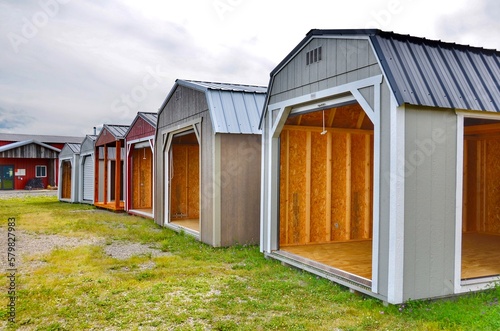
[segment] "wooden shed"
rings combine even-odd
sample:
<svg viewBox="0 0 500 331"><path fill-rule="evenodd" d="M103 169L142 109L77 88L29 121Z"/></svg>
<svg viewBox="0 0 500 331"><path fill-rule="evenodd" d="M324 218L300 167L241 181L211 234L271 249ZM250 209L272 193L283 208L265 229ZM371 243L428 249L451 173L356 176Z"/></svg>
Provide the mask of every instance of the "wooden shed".
<svg viewBox="0 0 500 331"><path fill-rule="evenodd" d="M272 72L261 123L263 139L262 164L261 249L267 256L327 278L353 289L395 304L415 299L444 297L487 288L500 277L500 202L498 194L500 173L500 52L375 30L312 30Z"/></svg>
<svg viewBox="0 0 500 331"><path fill-rule="evenodd" d="M94 151L94 206L107 209L114 211L124 211L125 166L124 164L125 148L125 135L129 128L129 125L116 125L104 124L102 129L96 139ZM103 174L102 180L100 176L101 167ZM98 193L102 190L102 196ZM102 162L100 162L102 152Z"/></svg>
<svg viewBox="0 0 500 331"><path fill-rule="evenodd" d="M158 224L193 235L201 241L213 246L227 246L235 244L258 244L259 234L260 185L261 138L259 128L259 119L265 98L266 88L257 86L177 80L159 110L155 149L155 220Z"/></svg>
<svg viewBox="0 0 500 331"><path fill-rule="evenodd" d="M157 113L153 113L139 112L134 120L125 136L126 143L127 163L126 194L125 209L128 213L146 217L153 218L153 173L154 145L157 120Z"/></svg>
<svg viewBox="0 0 500 331"><path fill-rule="evenodd" d="M77 143L66 143L59 154L59 176L58 197L60 201L71 202L79 202L80 181L79 180L80 152L81 144Z"/></svg>

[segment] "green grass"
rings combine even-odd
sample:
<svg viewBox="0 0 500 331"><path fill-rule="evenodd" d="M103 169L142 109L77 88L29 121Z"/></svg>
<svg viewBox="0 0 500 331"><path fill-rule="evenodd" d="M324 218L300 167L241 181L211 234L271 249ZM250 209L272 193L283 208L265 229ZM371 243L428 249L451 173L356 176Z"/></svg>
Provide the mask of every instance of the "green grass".
<svg viewBox="0 0 500 331"><path fill-rule="evenodd" d="M50 197L32 197L23 199L0 200L1 227L6 228L8 217L16 217L17 229L35 233L84 238L99 237L110 243L117 240L155 245L170 254L158 257L146 256L135 256L125 260L114 259L106 255L103 247L90 245L55 250L41 258L45 263L29 273L18 272L17 278L18 295L15 324L7 324L6 289L1 294L0 327L24 330L154 330L431 330L499 330L500 326L499 288L446 301L417 301L398 306L385 307L380 301L350 293L347 289L313 275L283 266L276 261L265 259L256 247L211 248L186 235L160 228L151 221L137 217L94 210L92 206L62 203ZM4 272L0 281L0 288L5 289L7 284ZM29 263L36 257L25 257L24 263Z"/></svg>

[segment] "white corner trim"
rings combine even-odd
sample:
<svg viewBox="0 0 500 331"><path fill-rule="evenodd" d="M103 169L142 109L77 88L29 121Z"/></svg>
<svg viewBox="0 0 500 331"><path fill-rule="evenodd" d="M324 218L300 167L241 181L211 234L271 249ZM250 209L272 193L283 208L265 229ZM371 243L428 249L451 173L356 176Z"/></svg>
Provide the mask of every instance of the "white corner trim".
<svg viewBox="0 0 500 331"><path fill-rule="evenodd" d="M390 118L390 162L389 185L389 238L388 293L388 302L403 302L404 251L404 191L405 187L404 178L404 163L399 161L405 159L405 110L404 106L398 107L395 97L391 95Z"/></svg>
<svg viewBox="0 0 500 331"><path fill-rule="evenodd" d="M457 124L456 133L457 144L456 173L456 184L455 213L456 217L455 224L455 244L454 277L454 293L460 293L461 289L461 273L462 251L462 222L463 184L463 167L464 145L464 114L457 111L456 126Z"/></svg>

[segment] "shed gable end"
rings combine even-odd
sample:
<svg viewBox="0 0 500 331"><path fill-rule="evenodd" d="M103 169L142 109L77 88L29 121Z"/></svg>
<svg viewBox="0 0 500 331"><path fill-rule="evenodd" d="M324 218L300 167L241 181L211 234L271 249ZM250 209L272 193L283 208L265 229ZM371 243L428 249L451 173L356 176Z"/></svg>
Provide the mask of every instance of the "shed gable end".
<svg viewBox="0 0 500 331"><path fill-rule="evenodd" d="M269 94L269 105L278 102L333 87L381 74L381 69L368 39L324 38L313 38L274 75ZM314 50L321 48L321 59L317 56L317 62L310 63L312 51L314 61Z"/></svg>

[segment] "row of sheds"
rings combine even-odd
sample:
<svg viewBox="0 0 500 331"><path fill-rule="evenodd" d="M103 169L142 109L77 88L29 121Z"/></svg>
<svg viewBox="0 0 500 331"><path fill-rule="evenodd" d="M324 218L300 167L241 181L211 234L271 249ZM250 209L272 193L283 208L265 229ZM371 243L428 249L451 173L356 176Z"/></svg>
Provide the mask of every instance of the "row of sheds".
<svg viewBox="0 0 500 331"><path fill-rule="evenodd" d="M118 125L104 124L99 134L86 136L81 144L66 144L60 153L59 196L60 201L89 203L101 208L153 218L161 225L188 232L208 244L215 246L229 246L237 243L256 244L259 240L260 182L260 152L261 138L258 126L267 88L258 86L177 80L167 96L158 113L139 112L130 125Z"/></svg>
<svg viewBox="0 0 500 331"><path fill-rule="evenodd" d="M258 243L266 256L327 278L353 289L394 304L416 299L450 296L486 288L496 281L500 273L500 211L496 184L500 178L500 168L496 166L500 157L500 55L497 51L424 39L377 30L312 30L272 72L268 88L252 86L177 80L161 107L148 137L113 136L111 126L104 126L99 136L85 138L93 143L94 185L108 185L108 189L94 187L92 203L105 205L115 197L112 209L121 209L117 196L124 196L124 210L152 217L160 225L184 231L213 246ZM100 161L114 158L124 155L125 191L119 191L109 178L119 183L121 165L100 174ZM147 176L133 169L144 160L151 179L151 205L135 205ZM85 168L84 142L80 151L79 167ZM123 152L105 152L107 148L124 148ZM133 132L134 125L144 114L140 113L127 132ZM108 133L114 139L103 140ZM84 192L79 201L86 201Z"/></svg>

